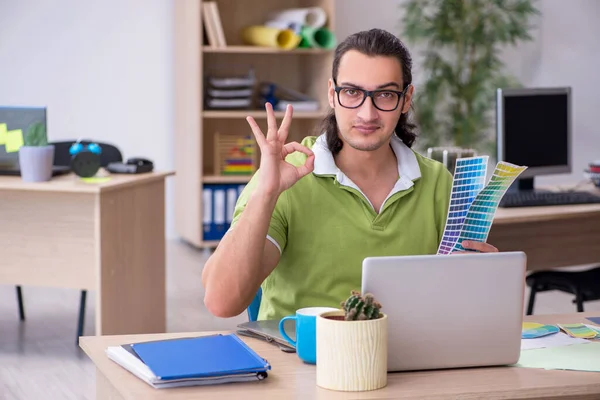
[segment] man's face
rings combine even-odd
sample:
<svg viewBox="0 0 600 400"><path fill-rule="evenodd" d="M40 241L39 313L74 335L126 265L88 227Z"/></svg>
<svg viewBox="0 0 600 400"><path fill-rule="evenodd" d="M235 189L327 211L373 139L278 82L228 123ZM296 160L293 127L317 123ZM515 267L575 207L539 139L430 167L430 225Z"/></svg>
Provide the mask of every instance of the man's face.
<svg viewBox="0 0 600 400"><path fill-rule="evenodd" d="M378 107L388 110L394 107L396 103L393 91L401 92L403 88L402 73L400 62L394 57L386 57L382 56L370 57L354 50L350 50L343 55L340 61L337 79L337 86L349 88L340 93L339 98L344 106L354 106L361 101L363 94L355 89L376 90L383 90L376 96ZM413 89L411 84L404 96L400 96L398 105L393 111L383 111L375 107L371 98L367 97L358 108L347 108L342 106L338 100L338 95L335 91L335 83L330 79L328 92L330 105L334 110L341 138L345 144L362 151L373 151L388 143L391 136L402 113L409 110Z"/></svg>

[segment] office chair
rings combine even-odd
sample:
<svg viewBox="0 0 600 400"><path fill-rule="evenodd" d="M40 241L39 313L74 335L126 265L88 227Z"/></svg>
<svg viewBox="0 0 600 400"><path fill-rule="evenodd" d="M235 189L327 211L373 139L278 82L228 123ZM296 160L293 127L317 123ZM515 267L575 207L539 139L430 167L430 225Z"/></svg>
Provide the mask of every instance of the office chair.
<svg viewBox="0 0 600 400"><path fill-rule="evenodd" d="M533 311L536 293L541 292L555 290L575 295L574 304L576 302L577 312L584 312L583 303L587 301L600 300L600 266L583 271L541 271L532 273L526 277L526 283L531 288L527 310L527 315L532 315Z"/></svg>
<svg viewBox="0 0 600 400"><path fill-rule="evenodd" d="M69 151L73 143L78 142L74 140L69 141L51 142L49 144L55 145L54 166L70 166L72 157ZM100 155L101 161L101 167L105 167L112 162L123 162L122 152L116 146L107 143L95 142L101 147L102 151ZM78 319L76 343L77 345L79 337L83 335L87 290L81 290L79 313ZM16 286L17 299L19 310L19 316L21 321L25 321L25 315L22 290L21 286ZM85 146L93 142L88 140L81 140L80 143Z"/></svg>
<svg viewBox="0 0 600 400"><path fill-rule="evenodd" d="M262 297L262 288L259 288L259 289L255 297L250 305L248 306L247 311L248 313L249 321L256 321L258 316L259 310Z"/></svg>

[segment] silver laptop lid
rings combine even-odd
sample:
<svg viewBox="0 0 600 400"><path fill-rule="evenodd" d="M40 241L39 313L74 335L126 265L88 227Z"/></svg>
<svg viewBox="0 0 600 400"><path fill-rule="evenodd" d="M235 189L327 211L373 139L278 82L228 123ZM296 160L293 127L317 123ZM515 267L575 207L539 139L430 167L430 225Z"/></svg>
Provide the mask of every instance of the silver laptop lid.
<svg viewBox="0 0 600 400"><path fill-rule="evenodd" d="M526 266L526 255L521 252L470 254L366 258L363 263L362 288L363 293L371 292L382 304L382 312L388 315L388 370L393 371L511 364L519 360Z"/></svg>

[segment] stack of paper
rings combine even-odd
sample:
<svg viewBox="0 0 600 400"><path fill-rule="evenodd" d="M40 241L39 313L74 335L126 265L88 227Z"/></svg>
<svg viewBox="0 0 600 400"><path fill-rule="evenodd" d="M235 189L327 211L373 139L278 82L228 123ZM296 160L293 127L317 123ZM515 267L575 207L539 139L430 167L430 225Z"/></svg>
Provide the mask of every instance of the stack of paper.
<svg viewBox="0 0 600 400"><path fill-rule="evenodd" d="M523 323L523 328L520 359L515 367L536 368L555 370L572 370L600 372L600 343L593 339L600 339L600 327L595 325L579 324L569 324L545 325L534 323ZM584 338L578 334L584 332L585 326L598 334L594 337L588 337ZM571 328L581 327L579 331ZM566 332L560 332L559 328Z"/></svg>
<svg viewBox="0 0 600 400"><path fill-rule="evenodd" d="M585 344L579 344L521 351L519 362L514 366L529 368L538 368L550 370L572 370L600 372L600 343L587 341L589 342Z"/></svg>
<svg viewBox="0 0 600 400"><path fill-rule="evenodd" d="M521 350L528 350L533 349L554 347L565 346L577 344L591 343L587 340L578 338L574 338L569 336L561 332L549 335L537 338L522 339L521 344Z"/></svg>
<svg viewBox="0 0 600 400"><path fill-rule="evenodd" d="M139 343L110 347L106 350L108 357L153 387L158 388L217 384L234 382L255 381L266 379L271 366L234 334L227 335L216 335Z"/></svg>

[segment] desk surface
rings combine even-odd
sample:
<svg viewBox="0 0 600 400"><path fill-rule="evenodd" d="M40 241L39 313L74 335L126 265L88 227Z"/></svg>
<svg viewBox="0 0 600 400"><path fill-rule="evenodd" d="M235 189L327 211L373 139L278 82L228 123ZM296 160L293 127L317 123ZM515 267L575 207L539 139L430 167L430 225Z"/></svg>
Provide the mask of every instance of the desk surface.
<svg viewBox="0 0 600 400"><path fill-rule="evenodd" d="M55 192L94 193L98 193L136 184L149 182L154 180L163 179L168 176L175 174L172 172L149 172L151 173L133 174L110 174L109 179L105 181L101 180L97 182L86 182L74 174L70 174L54 177L49 182L29 183L23 181L20 176L0 176L0 191L7 190Z"/></svg>
<svg viewBox="0 0 600 400"><path fill-rule="evenodd" d="M105 347L140 341L208 334L215 332L191 333L87 337L81 338L80 344L102 374L124 399L198 399L202 398L235 399L341 399L354 398L369 399L410 398L427 399L457 397L463 399L484 398L548 398L554 396L585 398L600 398L600 374L591 372L567 371L548 371L539 369L508 367L498 367L415 372L390 374L387 387L372 392L348 393L325 390L316 386L315 366L302 363L295 354L284 353L274 346L260 340L239 336L272 365L272 369L266 381L201 387L166 389L154 389L108 358L105 353ZM542 323L565 323L584 322L584 318L599 313L581 313L564 315L543 315L526 317L526 321L534 321Z"/></svg>

